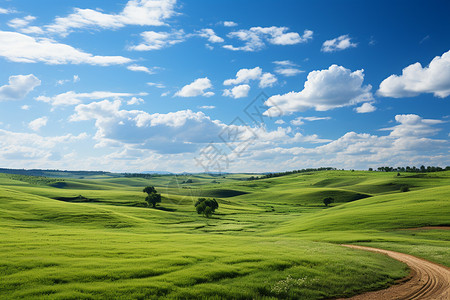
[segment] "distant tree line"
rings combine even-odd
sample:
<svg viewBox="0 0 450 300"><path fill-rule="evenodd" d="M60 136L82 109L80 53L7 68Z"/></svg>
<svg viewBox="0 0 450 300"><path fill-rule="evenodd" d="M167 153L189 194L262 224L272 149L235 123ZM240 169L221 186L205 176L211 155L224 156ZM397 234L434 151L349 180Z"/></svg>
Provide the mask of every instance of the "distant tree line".
<svg viewBox="0 0 450 300"><path fill-rule="evenodd" d="M147 179L152 179L150 178L161 176L159 175L152 174L136 173L123 173L124 177L131 178L135 178L135 177Z"/></svg>
<svg viewBox="0 0 450 300"><path fill-rule="evenodd" d="M98 171L72 171L52 169L28 169L30 170L24 169L14 169L0 168L0 173L12 174L32 176L53 177L64 175L80 176L99 175L111 174L110 172Z"/></svg>
<svg viewBox="0 0 450 300"><path fill-rule="evenodd" d="M325 171L336 170L336 168L328 167L322 167L320 168L311 168L296 170L283 172L269 173L264 175L258 176L252 176L247 179L248 180L253 180L269 178L284 176L294 174L300 173L304 173L318 171Z"/></svg>
<svg viewBox="0 0 450 300"><path fill-rule="evenodd" d="M448 166L444 168L436 166L428 166L426 167L423 165L418 168L414 166L412 167L407 166L405 167L390 167L386 166L382 167L378 167L377 170L381 172L409 172L420 173L435 172L446 171L450 170L450 166ZM373 171L373 169L369 167L369 171Z"/></svg>

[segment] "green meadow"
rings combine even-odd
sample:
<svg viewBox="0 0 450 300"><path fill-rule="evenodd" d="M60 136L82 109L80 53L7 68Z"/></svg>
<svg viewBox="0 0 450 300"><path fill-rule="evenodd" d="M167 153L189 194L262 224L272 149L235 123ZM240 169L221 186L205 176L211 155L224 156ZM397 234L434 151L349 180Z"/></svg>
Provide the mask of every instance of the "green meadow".
<svg viewBox="0 0 450 300"><path fill-rule="evenodd" d="M387 287L409 274L407 266L383 255L341 247L341 243L365 245L404 252L449 266L450 233L446 229L421 228L433 226L450 226L450 171L430 173L405 173L354 171L317 171L256 180L246 180L255 174L195 175L168 175L145 178L102 175L58 178L0 174L0 296L5 299L125 299L204 298L326 299L344 297ZM215 198L220 205L211 219L197 214L194 205L199 197ZM155 209L147 207L142 189L150 184L162 195L162 201ZM322 203L325 197L334 197L334 202L328 208ZM400 191L406 186L409 192Z"/></svg>

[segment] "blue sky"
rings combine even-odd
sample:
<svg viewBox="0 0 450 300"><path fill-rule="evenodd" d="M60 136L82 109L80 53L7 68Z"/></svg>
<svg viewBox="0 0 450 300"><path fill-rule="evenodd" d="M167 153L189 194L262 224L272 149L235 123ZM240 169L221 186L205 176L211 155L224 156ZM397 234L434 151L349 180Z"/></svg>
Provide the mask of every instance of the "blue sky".
<svg viewBox="0 0 450 300"><path fill-rule="evenodd" d="M63 1L0 0L0 167L133 172L150 171L193 172L210 171L233 172L264 172L328 166L349 169L364 169L388 165L392 166L449 165L450 25L448 1L181 1L172 0Z"/></svg>

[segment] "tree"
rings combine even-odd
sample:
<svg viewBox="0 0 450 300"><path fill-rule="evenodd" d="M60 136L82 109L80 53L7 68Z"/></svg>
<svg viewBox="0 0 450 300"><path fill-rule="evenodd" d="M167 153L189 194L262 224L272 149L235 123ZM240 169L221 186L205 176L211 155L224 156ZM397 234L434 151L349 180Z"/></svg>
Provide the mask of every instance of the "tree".
<svg viewBox="0 0 450 300"><path fill-rule="evenodd" d="M151 204L154 209L156 207L156 203L160 203L161 201L161 195L157 193L156 189L152 186L148 186L143 189L143 192L148 194L148 195L145 199L145 200L147 203L149 207Z"/></svg>
<svg viewBox="0 0 450 300"><path fill-rule="evenodd" d="M195 207L198 214L202 214L208 218L212 215L219 206L217 201L216 200L216 199L199 198L197 202L195 203Z"/></svg>
<svg viewBox="0 0 450 300"><path fill-rule="evenodd" d="M157 192L155 188L152 186L146 186L143 190L143 192L148 194L155 193Z"/></svg>
<svg viewBox="0 0 450 300"><path fill-rule="evenodd" d="M324 199L323 202L325 205L326 206L327 206L332 203L334 203L334 198L330 197L328 197Z"/></svg>

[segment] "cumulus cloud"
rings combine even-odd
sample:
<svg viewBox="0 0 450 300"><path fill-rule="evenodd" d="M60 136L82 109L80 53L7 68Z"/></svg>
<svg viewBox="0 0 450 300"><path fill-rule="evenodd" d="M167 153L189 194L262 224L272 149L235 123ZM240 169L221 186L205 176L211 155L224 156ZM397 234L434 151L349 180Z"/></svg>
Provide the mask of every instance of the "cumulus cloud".
<svg viewBox="0 0 450 300"><path fill-rule="evenodd" d="M370 103L366 102L367 103L363 103L360 107L355 108L355 111L358 113L368 113L372 112L376 110L376 107L374 106Z"/></svg>
<svg viewBox="0 0 450 300"><path fill-rule="evenodd" d="M254 171L262 171L273 168L275 164L280 170L327 166L334 166L340 168L346 168L365 169L369 166L392 165L419 165L423 164L436 165L448 165L450 158L448 154L449 141L429 138L440 129L435 127L443 122L439 120L427 120L415 115L398 115L394 118L399 124L391 128L383 129L391 132L385 136L373 135L365 133L347 132L337 139L316 147L302 147L296 144L287 146L280 144L270 147L259 148L252 145L242 159L246 162L245 168ZM233 171L240 171L239 162ZM314 135L308 138L313 139Z"/></svg>
<svg viewBox="0 0 450 300"><path fill-rule="evenodd" d="M261 79L260 77L259 87L264 88L268 87L272 87L277 81L277 80L276 76L270 73L266 72L267 73L262 74Z"/></svg>
<svg viewBox="0 0 450 300"><path fill-rule="evenodd" d="M135 46L131 46L127 49L131 50L142 51L158 50L164 48L183 42L185 39L185 34L183 30L174 30L171 32L162 32L148 31L141 33L141 37L143 38L143 42Z"/></svg>
<svg viewBox="0 0 450 300"><path fill-rule="evenodd" d="M437 56L432 60L428 66L424 67L418 62L407 67L402 70L402 75L392 75L382 81L377 94L384 97L400 98L405 97L411 97L416 96L422 93L432 93L435 97L444 98L450 95L450 51L446 51L442 56Z"/></svg>
<svg viewBox="0 0 450 300"><path fill-rule="evenodd" d="M127 104L130 105L135 105L139 104L144 103L144 100L142 98L132 97L131 99L127 101Z"/></svg>
<svg viewBox="0 0 450 300"><path fill-rule="evenodd" d="M68 135L49 137L41 136L35 133L26 133L14 132L0 129L0 160L11 163L10 167L16 166L18 162L22 162L28 165L33 164L34 167L41 168L48 168L50 164L49 163L61 157L58 152L63 144L67 145L71 143L79 143L79 141L87 138L88 136L85 132L78 135L66 134Z"/></svg>
<svg viewBox="0 0 450 300"><path fill-rule="evenodd" d="M434 119L424 119L418 115L412 114L403 114L401 115L396 115L395 118L396 122L400 123L400 124L390 128L385 128L380 130L391 131L390 136L400 137L423 136L428 136L436 134L440 129L432 127L433 125L445 123L443 121Z"/></svg>
<svg viewBox="0 0 450 300"><path fill-rule="evenodd" d="M209 42L214 43L220 43L224 42L224 39L216 35L216 34L213 29L207 28L206 29L198 30L196 34L201 37L208 39Z"/></svg>
<svg viewBox="0 0 450 300"><path fill-rule="evenodd" d="M331 65L328 69L310 72L304 85L304 89L299 92L290 92L286 94L271 96L264 104L271 107L264 113L265 115L282 114L288 114L313 108L318 111L324 111L332 109L356 104L362 102L367 102L373 99L370 85L363 85L364 77L363 70L352 71L341 66L335 65Z"/></svg>
<svg viewBox="0 0 450 300"><path fill-rule="evenodd" d="M269 73L263 73L261 67L256 67L252 69L247 69L245 68L241 69L236 73L236 77L233 79L228 79L223 82L224 85L235 85L243 83L248 83L252 80L259 80L259 86L262 88L269 87L273 86L277 81L277 78L273 74Z"/></svg>
<svg viewBox="0 0 450 300"><path fill-rule="evenodd" d="M191 97L202 96L209 97L214 95L214 93L210 91L205 91L208 89L212 88L212 85L210 81L207 77L203 78L199 78L197 79L193 82L185 86L175 94L175 96L184 97Z"/></svg>
<svg viewBox="0 0 450 300"><path fill-rule="evenodd" d="M275 73L288 77L295 76L300 73L301 73L305 72L299 69L298 70L298 65L288 60L283 60L285 61L274 61L273 63L277 65L275 69Z"/></svg>
<svg viewBox="0 0 450 300"><path fill-rule="evenodd" d="M139 149L150 149L162 153L169 153L192 152L202 145L218 139L218 136L224 126L221 122L212 120L202 112L194 112L190 110L186 110L162 114L157 113L149 114L143 111L133 110L120 110L121 100L110 101L104 100L99 102L95 102L88 104L80 104L75 109L75 114L71 115L70 122L94 120L97 131L95 138L101 146L114 144L123 145L125 144L132 145Z"/></svg>
<svg viewBox="0 0 450 300"><path fill-rule="evenodd" d="M228 79L223 82L224 85L232 85L244 83L248 83L251 80L255 80L260 78L262 74L262 70L260 67L256 67L252 69L246 69L244 68L239 70L236 74L236 78L234 79Z"/></svg>
<svg viewBox="0 0 450 300"><path fill-rule="evenodd" d="M34 38L20 33L0 31L0 55L10 61L17 62L30 63L43 62L47 64L85 64L105 66L130 63L131 59L120 56L96 56L82 51L65 44L58 43L50 39L42 38Z"/></svg>
<svg viewBox="0 0 450 300"><path fill-rule="evenodd" d="M27 75L21 75L9 76L9 85L4 85L0 87L0 101L11 100L18 100L22 99L30 92L36 87L40 85L41 81L36 77L32 74Z"/></svg>
<svg viewBox="0 0 450 300"><path fill-rule="evenodd" d="M321 50L323 52L333 52L347 49L356 47L357 45L356 43L352 43L350 38L349 35L342 35L337 38L329 40L326 40L323 44Z"/></svg>
<svg viewBox="0 0 450 300"><path fill-rule="evenodd" d="M97 10L75 8L73 13L65 17L57 17L52 24L45 26L47 31L59 34L64 36L76 29L90 28L99 29L115 29L123 27L127 25L154 26L160 26L165 25L165 20L176 14L174 10L176 2L175 0L129 0L121 12L117 14L107 14Z"/></svg>
<svg viewBox="0 0 450 300"><path fill-rule="evenodd" d="M96 91L88 93L77 93L73 91L69 91L64 93L56 95L52 97L44 96L37 96L35 100L45 102L50 104L54 107L61 106L71 106L76 105L82 103L86 99L92 100L105 99L116 99L124 97L142 96L146 96L148 93L121 93L105 91Z"/></svg>
<svg viewBox="0 0 450 300"><path fill-rule="evenodd" d="M38 118L32 121L28 124L29 128L33 130L34 131L39 131L42 127L46 126L48 121L48 117L44 117L46 116L39 118Z"/></svg>
<svg viewBox="0 0 450 300"><path fill-rule="evenodd" d="M250 86L246 84L242 84L244 85L239 85L234 87L231 89L225 89L223 93L223 96L226 96L231 97L235 99L240 98L247 97L250 90Z"/></svg>
<svg viewBox="0 0 450 300"><path fill-rule="evenodd" d="M309 30L304 31L303 35L301 35L296 32L285 32L290 28L273 26L271 27L253 27L248 30L241 30L229 33L227 37L236 38L244 42L245 42L244 46L236 47L232 45L223 45L225 49L236 51L246 51L251 52L260 50L265 47L265 42L276 45L291 45L308 42L311 38L312 40L313 32Z"/></svg>
<svg viewBox="0 0 450 300"><path fill-rule="evenodd" d="M232 21L224 21L223 24L225 27L234 27L238 25L238 24Z"/></svg>

